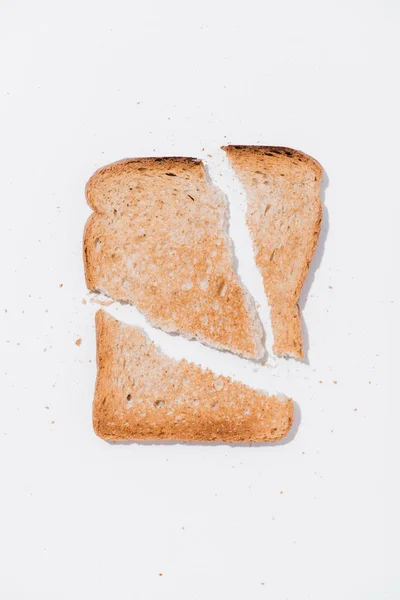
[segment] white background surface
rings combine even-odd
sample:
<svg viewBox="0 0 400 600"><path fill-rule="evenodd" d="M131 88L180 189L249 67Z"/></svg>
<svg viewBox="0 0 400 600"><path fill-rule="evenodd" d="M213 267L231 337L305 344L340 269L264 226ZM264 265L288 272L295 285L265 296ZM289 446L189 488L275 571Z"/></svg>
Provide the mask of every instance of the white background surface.
<svg viewBox="0 0 400 600"><path fill-rule="evenodd" d="M15 2L3 0L0 10L1 95L1 260L0 333L0 597L6 600L167 599L375 600L400 598L398 550L395 533L398 497L398 294L398 192L399 133L398 108L399 4L394 0L364 1L200 2ZM319 159L324 168L324 224L318 249L301 301L309 345L308 364L270 357L268 366L260 366L154 330L131 308L109 307L114 315L142 326L167 354L187 357L268 391L284 391L298 402L297 431L286 444L260 447L217 445L157 444L112 445L95 438L91 424L91 406L95 376L94 305L86 292L81 255L82 230L89 211L84 198L84 183L97 167L124 157L177 154L202 157L231 202L231 228L242 278L260 304L264 322L268 314L260 279L252 264L250 242L243 222L244 200L218 146L228 143L284 145L300 149Z"/></svg>

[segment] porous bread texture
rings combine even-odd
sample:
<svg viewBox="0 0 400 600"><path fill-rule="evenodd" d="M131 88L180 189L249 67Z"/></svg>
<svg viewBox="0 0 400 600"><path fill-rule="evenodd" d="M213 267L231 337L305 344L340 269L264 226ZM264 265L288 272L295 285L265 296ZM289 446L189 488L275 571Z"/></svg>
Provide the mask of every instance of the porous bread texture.
<svg viewBox="0 0 400 600"><path fill-rule="evenodd" d="M227 233L227 209L223 193L212 185L207 176L202 162L191 157L129 159L109 165L97 171L90 179L86 187L87 202L94 211L87 221L84 236L84 261L87 286L91 291L99 291L117 300L132 303L145 315L152 324L169 332L178 332L219 349L225 349L249 358L260 359L264 356L263 332L252 298L242 286L234 270L230 239Z"/></svg>
<svg viewBox="0 0 400 600"><path fill-rule="evenodd" d="M284 395L270 396L250 388L227 377L218 376L210 371L183 360L177 361L162 354L140 329L121 323L102 310L96 312L97 364L98 368L93 409L93 425L97 435L106 440L166 440L238 442L272 442L280 440L289 432L293 421L293 402Z"/></svg>
<svg viewBox="0 0 400 600"><path fill-rule="evenodd" d="M322 176L322 168L318 162L309 156L299 151L283 147L253 146L228 146L223 147L237 176L244 186L247 196L247 208L246 219L252 237L256 263L261 272L271 312L271 322L274 338L273 350L275 354L302 359L304 358L300 313L298 301L317 243L321 225L322 211L320 196L320 183Z"/></svg>

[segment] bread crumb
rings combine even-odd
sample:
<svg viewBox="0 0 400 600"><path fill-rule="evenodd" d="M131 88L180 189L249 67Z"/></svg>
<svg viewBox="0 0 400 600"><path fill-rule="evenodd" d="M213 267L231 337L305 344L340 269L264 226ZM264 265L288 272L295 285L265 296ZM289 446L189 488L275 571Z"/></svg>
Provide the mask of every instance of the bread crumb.
<svg viewBox="0 0 400 600"><path fill-rule="evenodd" d="M49 406L47 405L43 408L48 409L49 409Z"/></svg>
<svg viewBox="0 0 400 600"><path fill-rule="evenodd" d="M82 341L81 337L80 339L79 337L75 342L76 345L79 346L81 345Z"/></svg>
<svg viewBox="0 0 400 600"><path fill-rule="evenodd" d="M160 578L162 576L164 575L161 573L159 573Z"/></svg>
<svg viewBox="0 0 400 600"><path fill-rule="evenodd" d="M371 384L373 382L369 381L368 380L368 384Z"/></svg>
<svg viewBox="0 0 400 600"><path fill-rule="evenodd" d="M6 313L9 311L7 309L3 309L5 310L5 314Z"/></svg>
<svg viewBox="0 0 400 600"><path fill-rule="evenodd" d="M283 494L283 490L281 490L280 492L281 496Z"/></svg>
<svg viewBox="0 0 400 600"><path fill-rule="evenodd" d="M335 380L332 382L335 384L337 384L337 381Z"/></svg>
<svg viewBox="0 0 400 600"><path fill-rule="evenodd" d="M107 307L113 304L114 302L115 301L111 299L109 300L101 300L95 296L93 297L92 297L90 301L93 303L98 304L104 307Z"/></svg>
<svg viewBox="0 0 400 600"><path fill-rule="evenodd" d="M63 284L60 284L59 287L62 288L63 286Z"/></svg>
<svg viewBox="0 0 400 600"><path fill-rule="evenodd" d="M265 583L263 582L261 582L261 585L265 585Z"/></svg>
<svg viewBox="0 0 400 600"><path fill-rule="evenodd" d="M300 453L303 455L305 455L305 452L303 451Z"/></svg>
<svg viewBox="0 0 400 600"><path fill-rule="evenodd" d="M324 382L321 380L318 382L321 384Z"/></svg>
<svg viewBox="0 0 400 600"><path fill-rule="evenodd" d="M354 408L355 413L357 411L359 410L356 408Z"/></svg>
<svg viewBox="0 0 400 600"><path fill-rule="evenodd" d="M333 289L332 286L328 286L329 289Z"/></svg>
<svg viewBox="0 0 400 600"><path fill-rule="evenodd" d="M55 424L55 421L53 420L52 419L51 424Z"/></svg>
<svg viewBox="0 0 400 600"><path fill-rule="evenodd" d="M84 299L86 298L82 299L81 303L82 301L82 304L86 305L87 303L86 299Z"/></svg>

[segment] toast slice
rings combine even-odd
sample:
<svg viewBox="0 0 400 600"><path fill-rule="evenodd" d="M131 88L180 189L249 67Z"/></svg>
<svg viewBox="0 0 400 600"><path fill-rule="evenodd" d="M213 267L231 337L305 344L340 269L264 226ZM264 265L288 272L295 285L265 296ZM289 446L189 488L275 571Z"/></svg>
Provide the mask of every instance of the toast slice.
<svg viewBox="0 0 400 600"><path fill-rule="evenodd" d="M177 361L162 354L140 329L123 324L100 309L96 314L97 360L98 369L93 410L93 425L97 435L106 440L172 440L238 442L274 442L284 437L290 429L293 421L293 401L280 394L272 397L225 377L217 376L210 371L183 360Z"/></svg>
<svg viewBox="0 0 400 600"><path fill-rule="evenodd" d="M298 300L317 244L322 218L322 208L320 198L320 183L322 176L322 168L317 161L302 152L281 147L239 146L227 146L223 148L231 162L233 169L244 186L248 198L247 211L247 222L253 241L256 262L262 274L265 290L271 310L271 321L274 338L273 350L275 354L304 359L300 315Z"/></svg>
<svg viewBox="0 0 400 600"><path fill-rule="evenodd" d="M227 231L228 215L223 193L212 185L200 160L182 157L129 159L109 165L97 171L86 185L86 198L94 213L89 217L84 234L84 261L87 287L93 291L99 291L117 300L135 304L145 315L152 324L169 332L178 332L190 338L195 338L215 348L228 350L246 357L258 359L264 356L263 331L252 298L242 286L233 268L234 260Z"/></svg>

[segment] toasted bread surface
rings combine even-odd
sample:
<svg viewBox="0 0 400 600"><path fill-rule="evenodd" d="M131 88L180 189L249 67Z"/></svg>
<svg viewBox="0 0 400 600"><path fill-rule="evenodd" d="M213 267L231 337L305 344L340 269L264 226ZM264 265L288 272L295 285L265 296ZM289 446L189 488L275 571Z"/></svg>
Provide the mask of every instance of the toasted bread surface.
<svg viewBox="0 0 400 600"><path fill-rule="evenodd" d="M227 146L223 148L231 162L233 169L244 186L247 196L247 222L253 241L256 262L262 274L265 290L271 310L271 320L274 337L273 349L276 354L304 359L300 314L298 301L317 243L321 225L322 211L320 196L320 183L322 176L322 169L318 162L306 154L289 148L252 146Z"/></svg>
<svg viewBox="0 0 400 600"><path fill-rule="evenodd" d="M170 332L178 332L220 349L228 350L246 357L258 359L264 355L263 332L253 301L247 291L243 288L233 267L234 261L227 229L227 209L223 193L211 184L201 161L183 157L130 159L109 165L97 171L91 178L86 187L87 200L93 211L86 225L84 237L84 258L86 281L90 290L99 291L117 300L135 304L146 316L152 324Z"/></svg>
<svg viewBox="0 0 400 600"><path fill-rule="evenodd" d="M98 370L93 408L93 425L97 435L108 440L167 440L245 442L274 442L284 437L290 429L293 421L293 401L280 394L272 397L228 378L220 376L184 360L177 361L162 354L140 329L123 324L100 309L96 315L97 357Z"/></svg>

